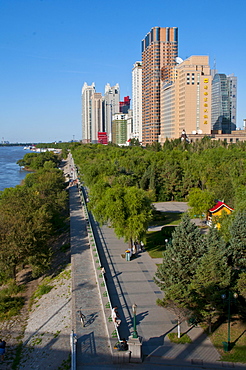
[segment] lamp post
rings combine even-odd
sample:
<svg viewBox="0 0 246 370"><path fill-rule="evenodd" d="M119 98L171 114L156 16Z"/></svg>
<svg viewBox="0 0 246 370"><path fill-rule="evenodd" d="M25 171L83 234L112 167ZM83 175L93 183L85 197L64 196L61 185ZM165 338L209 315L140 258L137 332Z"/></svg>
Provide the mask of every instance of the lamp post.
<svg viewBox="0 0 246 370"><path fill-rule="evenodd" d="M136 328L136 317L137 305L135 303L132 305L133 315L133 333L132 338L138 338L138 334Z"/></svg>
<svg viewBox="0 0 246 370"><path fill-rule="evenodd" d="M224 349L226 352L230 351L230 329L231 309L231 301L234 297L235 300L238 296L238 294L236 293L233 294L233 298L232 296L232 292L229 291L228 294L228 299L227 297L228 305L228 338L227 342L223 342L224 348ZM222 299L226 300L226 294L222 294Z"/></svg>

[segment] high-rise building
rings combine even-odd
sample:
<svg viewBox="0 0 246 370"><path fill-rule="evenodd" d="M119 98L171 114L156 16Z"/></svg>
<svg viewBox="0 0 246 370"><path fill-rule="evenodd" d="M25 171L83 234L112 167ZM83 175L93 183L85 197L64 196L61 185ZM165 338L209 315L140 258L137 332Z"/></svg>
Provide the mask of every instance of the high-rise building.
<svg viewBox="0 0 246 370"><path fill-rule="evenodd" d="M85 82L82 89L82 142L85 143L91 142L92 138L92 118L91 105L92 103L91 98L92 96L95 92L95 85L93 82L91 86L88 86L86 82Z"/></svg>
<svg viewBox="0 0 246 370"><path fill-rule="evenodd" d="M160 86L161 80L167 84L173 80L173 69L176 64L176 59L178 55L178 27L168 27L162 28L158 27L154 27L145 37L142 41L142 105L143 109L142 124L142 141L143 145L150 144L155 141L158 141L158 137L160 133Z"/></svg>
<svg viewBox="0 0 246 370"><path fill-rule="evenodd" d="M98 141L98 132L103 132L103 121L102 102L102 97L101 93L97 93L95 92L91 97L91 118L92 122L91 129L91 142L93 143L97 143Z"/></svg>
<svg viewBox="0 0 246 370"><path fill-rule="evenodd" d="M211 82L212 78L210 74L210 70L208 56L192 56L178 64L173 70L173 80L169 83L162 82L161 97L161 124L159 141L162 143L165 142L166 138L171 139L180 138L183 132L187 134L211 134Z"/></svg>
<svg viewBox="0 0 246 370"><path fill-rule="evenodd" d="M112 141L114 144L121 145L126 145L127 137L127 114L120 113L116 113L113 115L112 126Z"/></svg>
<svg viewBox="0 0 246 370"><path fill-rule="evenodd" d="M120 101L119 103L120 113L122 113L127 114L129 109L130 109L130 102L131 100L129 96L125 96L127 97L124 97L124 101Z"/></svg>
<svg viewBox="0 0 246 370"><path fill-rule="evenodd" d="M118 83L116 85L111 87L108 83L105 87L104 102L103 100L104 110L104 124L105 126L103 130L107 132L109 141L112 141L112 120L113 114L118 113L119 113L120 90Z"/></svg>
<svg viewBox="0 0 246 370"><path fill-rule="evenodd" d="M212 83L212 114L211 118L212 124L212 128L213 132L220 132L223 134L229 134L236 129L236 123L237 85L237 78L233 75L226 76L225 74L221 74L217 73L214 77Z"/></svg>
<svg viewBox="0 0 246 370"><path fill-rule="evenodd" d="M142 62L136 62L133 67L132 72L132 100L133 120L133 124L132 137L139 140L140 144L142 141Z"/></svg>

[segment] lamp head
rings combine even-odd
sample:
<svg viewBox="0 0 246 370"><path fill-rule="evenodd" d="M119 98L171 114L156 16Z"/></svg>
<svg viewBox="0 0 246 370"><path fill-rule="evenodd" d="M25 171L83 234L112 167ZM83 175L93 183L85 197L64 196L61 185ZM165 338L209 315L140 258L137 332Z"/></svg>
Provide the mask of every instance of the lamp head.
<svg viewBox="0 0 246 370"><path fill-rule="evenodd" d="M135 315L136 314L137 306L135 303L132 305L133 314Z"/></svg>

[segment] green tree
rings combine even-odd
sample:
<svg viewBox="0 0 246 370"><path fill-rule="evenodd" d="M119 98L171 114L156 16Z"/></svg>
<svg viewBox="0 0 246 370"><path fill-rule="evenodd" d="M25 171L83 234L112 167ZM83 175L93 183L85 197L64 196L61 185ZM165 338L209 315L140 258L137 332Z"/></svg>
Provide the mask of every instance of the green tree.
<svg viewBox="0 0 246 370"><path fill-rule="evenodd" d="M0 264L3 269L11 269L14 280L16 276L17 267L25 262L30 257L35 255L37 261L40 256L47 256L51 253L47 246L47 242L51 234L51 226L49 216L46 211L46 207L41 205L37 195L32 191L28 191L22 186L9 189L2 193L0 201L0 216L1 220L0 225Z"/></svg>
<svg viewBox="0 0 246 370"><path fill-rule="evenodd" d="M241 211L236 214L230 229L231 235L231 237L229 245L229 249L232 262L232 266L237 269L245 269L246 267L246 210L242 210L244 211Z"/></svg>
<svg viewBox="0 0 246 370"><path fill-rule="evenodd" d="M201 258L189 287L190 294L189 296L191 309L195 312L197 317L208 322L211 331L211 323L213 315L217 315L221 310L221 295L224 290L230 286L231 280L231 269L228 265L228 262L225 243L222 239L217 229L212 227L206 237L205 240L207 247L207 251Z"/></svg>
<svg viewBox="0 0 246 370"><path fill-rule="evenodd" d="M237 288L241 296L242 295L246 301L246 272L242 272L239 276L238 280L237 281Z"/></svg>
<svg viewBox="0 0 246 370"><path fill-rule="evenodd" d="M206 190L202 190L198 188L194 188L190 190L188 204L191 208L189 211L189 213L191 217L198 216L202 218L204 213L205 214L213 205L215 200L214 195L213 193Z"/></svg>
<svg viewBox="0 0 246 370"><path fill-rule="evenodd" d="M163 262L158 268L155 276L155 280L158 286L164 291L165 299L173 301L180 305L184 306L187 302L188 291L188 287L196 271L200 259L206 250L206 247L199 229L189 218L188 214L185 214L182 219L181 223L176 228L172 235L172 243L163 253Z"/></svg>
<svg viewBox="0 0 246 370"><path fill-rule="evenodd" d="M91 208L96 218L101 224L109 222L114 229L117 236L122 237L131 244L135 240L139 240L144 237L149 222L152 216L152 211L151 200L148 198L143 190L133 187L122 187L118 185L113 187L107 188L100 200L94 202L93 197L92 200Z"/></svg>

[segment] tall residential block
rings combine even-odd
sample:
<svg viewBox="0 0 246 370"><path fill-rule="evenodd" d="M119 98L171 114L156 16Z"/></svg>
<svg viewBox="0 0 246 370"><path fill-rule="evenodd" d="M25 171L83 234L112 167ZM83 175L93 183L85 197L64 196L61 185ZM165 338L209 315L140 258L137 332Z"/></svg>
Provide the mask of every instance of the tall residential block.
<svg viewBox="0 0 246 370"><path fill-rule="evenodd" d="M126 145L127 139L127 120L128 116L127 114L119 113L114 113L112 119L112 143L119 145Z"/></svg>
<svg viewBox="0 0 246 370"><path fill-rule="evenodd" d="M127 114L129 109L130 109L130 102L131 100L129 96L125 96L127 97L124 97L124 100L119 102L119 112L122 113Z"/></svg>
<svg viewBox="0 0 246 370"><path fill-rule="evenodd" d="M102 97L101 93L97 93L95 92L91 97L91 117L92 121L91 138L91 142L93 143L97 143L98 141L98 132L103 132L103 120L102 101Z"/></svg>
<svg viewBox="0 0 246 370"><path fill-rule="evenodd" d="M209 60L208 56L192 56L184 61L180 60L173 70L173 79L168 83L162 81L161 96L161 125L159 142L164 143L166 138L171 139L180 138L184 130L187 135L192 134L211 134L211 82L212 78L210 73Z"/></svg>
<svg viewBox="0 0 246 370"><path fill-rule="evenodd" d="M85 143L91 142L92 138L92 122L91 105L92 103L91 98L92 96L95 92L95 85L93 82L91 86L86 85L88 84L86 83L85 82L82 88L82 142Z"/></svg>
<svg viewBox="0 0 246 370"><path fill-rule="evenodd" d="M229 134L236 129L236 115L237 93L237 78L233 75L226 76L225 74L221 74L217 73L214 77L212 83L212 118L211 116L212 124L212 129L214 133L219 132L223 134Z"/></svg>
<svg viewBox="0 0 246 370"><path fill-rule="evenodd" d="M173 80L173 69L176 64L176 59L178 55L178 27L168 27L162 28L158 27L154 27L145 37L142 41L142 109L142 141L143 145L150 144L158 140L160 132L160 102L161 98L160 93L161 81L167 84Z"/></svg>
<svg viewBox="0 0 246 370"><path fill-rule="evenodd" d="M133 124L132 137L139 140L140 144L142 141L142 62L137 62L133 65L132 74L132 96Z"/></svg>
<svg viewBox="0 0 246 370"><path fill-rule="evenodd" d="M114 86L110 86L110 84L106 84L105 88L104 101L104 124L105 126L104 131L106 131L108 135L108 140L112 142L112 120L113 114L118 113L119 113L120 89L118 83Z"/></svg>

